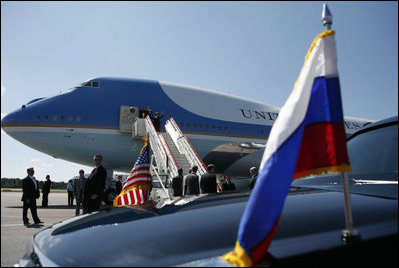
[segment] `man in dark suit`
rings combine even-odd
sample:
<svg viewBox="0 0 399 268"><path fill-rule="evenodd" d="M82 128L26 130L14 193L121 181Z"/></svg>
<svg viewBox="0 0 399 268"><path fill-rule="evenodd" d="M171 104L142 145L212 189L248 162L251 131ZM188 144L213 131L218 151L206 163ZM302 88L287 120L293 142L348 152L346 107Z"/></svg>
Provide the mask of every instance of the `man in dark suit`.
<svg viewBox="0 0 399 268"><path fill-rule="evenodd" d="M207 172L201 176L200 184L201 188L201 193L217 193L217 182L215 174L215 168L213 164L209 164L207 167Z"/></svg>
<svg viewBox="0 0 399 268"><path fill-rule="evenodd" d="M172 187L174 194L174 196L182 196L183 194L183 189L182 185L183 181L183 170L184 169L180 168L178 170L178 175L172 178Z"/></svg>
<svg viewBox="0 0 399 268"><path fill-rule="evenodd" d="M42 207L48 207L48 196L50 192L51 184L50 175L47 175L46 177L46 181L43 185L42 190Z"/></svg>
<svg viewBox="0 0 399 268"><path fill-rule="evenodd" d="M39 186L37 181L33 175L34 175L34 169L32 168L28 168L27 170L28 176L23 179L22 184L23 195L22 196L21 201L23 201L23 216L22 214L24 225L28 225L29 224L29 220L27 216L27 212L28 208L30 208L32 217L34 221L36 224L43 223L39 218L37 214L37 212L36 199L40 197L40 195Z"/></svg>
<svg viewBox="0 0 399 268"><path fill-rule="evenodd" d="M222 184L222 190L223 192L228 191L235 191L236 189L235 185L231 180L231 176L228 174L227 173L224 177L224 182Z"/></svg>
<svg viewBox="0 0 399 268"><path fill-rule="evenodd" d="M250 171L251 178L248 186L251 191L253 189L258 175L257 170L257 168L256 167L252 167L251 166Z"/></svg>
<svg viewBox="0 0 399 268"><path fill-rule="evenodd" d="M96 155L92 158L96 166L91 173L85 184L84 191L84 201L83 205L84 213L89 213L94 211L98 209L101 204L104 197L104 192L107 175L106 169L102 166L102 155Z"/></svg>
<svg viewBox="0 0 399 268"><path fill-rule="evenodd" d="M198 169L198 167L193 165L192 172L186 176L185 181L184 191L185 195L195 195L200 193L199 186L199 179L196 173Z"/></svg>
<svg viewBox="0 0 399 268"><path fill-rule="evenodd" d="M116 181L115 190L115 194L118 195L119 195L123 187L122 180L122 175L118 175L118 180Z"/></svg>

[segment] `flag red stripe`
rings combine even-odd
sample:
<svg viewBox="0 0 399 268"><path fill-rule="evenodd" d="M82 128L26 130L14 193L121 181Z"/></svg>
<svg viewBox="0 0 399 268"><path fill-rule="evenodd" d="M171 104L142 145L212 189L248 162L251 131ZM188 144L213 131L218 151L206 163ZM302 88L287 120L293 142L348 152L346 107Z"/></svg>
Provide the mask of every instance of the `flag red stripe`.
<svg viewBox="0 0 399 268"><path fill-rule="evenodd" d="M128 178L127 181L127 182L131 180L132 179L136 178L137 177L148 176L150 174L148 170L147 172L139 173L140 174L135 174L135 175Z"/></svg>
<svg viewBox="0 0 399 268"><path fill-rule="evenodd" d="M250 255L253 262L253 265L256 265L264 256L274 236L275 231L276 232L280 217L279 215L279 217L276 221L273 227L267 236L257 245L253 248L251 253Z"/></svg>
<svg viewBox="0 0 399 268"><path fill-rule="evenodd" d="M124 194L123 197L125 204L125 205L128 204L128 198L126 194Z"/></svg>
<svg viewBox="0 0 399 268"><path fill-rule="evenodd" d="M125 184L136 178L145 177L150 176L149 172L145 172L147 173L136 174L136 175L129 178L128 179L125 183Z"/></svg>
<svg viewBox="0 0 399 268"><path fill-rule="evenodd" d="M130 191L129 190L129 194L131 198L131 202L132 200L131 204L128 205L135 204L136 204L136 199L135 201L134 194L133 193L134 189Z"/></svg>
<svg viewBox="0 0 399 268"><path fill-rule="evenodd" d="M145 181L148 183L148 181L151 181L151 175L147 173L145 173L137 175L124 183L123 189L127 189L126 188L135 184L138 182Z"/></svg>
<svg viewBox="0 0 399 268"><path fill-rule="evenodd" d="M304 133L296 167L295 173L299 173L304 171L309 170L344 164L349 164L346 146L346 136L344 126L343 124L335 124L328 122L323 122L309 125L305 127Z"/></svg>
<svg viewBox="0 0 399 268"><path fill-rule="evenodd" d="M137 201L136 204L140 204L141 202L140 191L141 190L137 189L136 190Z"/></svg>

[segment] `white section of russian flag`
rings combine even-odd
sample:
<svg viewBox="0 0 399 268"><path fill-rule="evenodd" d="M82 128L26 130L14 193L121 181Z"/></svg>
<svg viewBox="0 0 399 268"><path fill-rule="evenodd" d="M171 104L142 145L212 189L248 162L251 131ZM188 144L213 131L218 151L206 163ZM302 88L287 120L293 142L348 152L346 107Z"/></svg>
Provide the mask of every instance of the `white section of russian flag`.
<svg viewBox="0 0 399 268"><path fill-rule="evenodd" d="M299 77L295 88L280 111L279 115L272 128L261 163L259 170L261 170L267 161L278 149L298 128L302 123L307 112L309 102L314 79L321 76L332 77L338 77L336 51L334 35L330 35L318 39L313 49L303 67Z"/></svg>

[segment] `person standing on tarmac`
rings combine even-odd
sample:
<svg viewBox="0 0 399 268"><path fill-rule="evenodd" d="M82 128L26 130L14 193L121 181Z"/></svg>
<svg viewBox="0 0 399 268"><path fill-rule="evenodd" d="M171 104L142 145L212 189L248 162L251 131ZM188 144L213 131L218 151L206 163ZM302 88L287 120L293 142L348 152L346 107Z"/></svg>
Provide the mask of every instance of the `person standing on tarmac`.
<svg viewBox="0 0 399 268"><path fill-rule="evenodd" d="M192 173L192 168L189 168L188 174L187 174L183 177L182 188L183 192L182 193L183 196L186 195L186 179L188 175Z"/></svg>
<svg viewBox="0 0 399 268"><path fill-rule="evenodd" d="M250 190L252 190L254 186L258 175L257 169L256 167L252 167L251 166L250 171L251 178L248 186Z"/></svg>
<svg viewBox="0 0 399 268"><path fill-rule="evenodd" d="M22 214L24 226L29 224L29 220L27 216L27 212L28 208L30 208L32 217L33 217L34 223L37 224L43 223L39 218L37 214L37 212L36 199L40 197L40 193L39 189L38 182L34 176L34 171L33 167L27 169L28 176L26 177L22 180L22 186L23 194L21 200L22 202L23 200L23 216Z"/></svg>
<svg viewBox="0 0 399 268"><path fill-rule="evenodd" d="M235 185L231 180L231 176L228 174L227 173L224 177L224 182L222 184L222 190L223 192L228 191L235 191L236 189Z"/></svg>
<svg viewBox="0 0 399 268"><path fill-rule="evenodd" d="M51 184L50 175L47 175L46 178L46 182L43 184L42 189L42 207L48 207L48 196L50 192Z"/></svg>
<svg viewBox="0 0 399 268"><path fill-rule="evenodd" d="M172 178L172 187L174 194L174 196L182 196L183 194L183 170L184 169L180 168L178 170L178 175Z"/></svg>
<svg viewBox="0 0 399 268"><path fill-rule="evenodd" d="M76 207L75 214L76 216L80 214L80 206L82 205L83 201L83 196L86 179L84 175L84 171L82 168L79 172L79 178L74 179L73 188L73 195L75 196L76 202Z"/></svg>
<svg viewBox="0 0 399 268"><path fill-rule="evenodd" d="M200 193L199 184L199 179L196 173L198 169L198 167L197 166L193 166L192 169L192 173L191 173L186 176L185 183L185 187L184 191L185 195L195 195Z"/></svg>
<svg viewBox="0 0 399 268"><path fill-rule="evenodd" d="M100 206L104 197L104 192L107 174L106 170L102 165L102 161L103 159L101 155L96 155L92 158L95 163L95 167L92 171L91 174L87 180L84 189L84 213L89 213L97 210Z"/></svg>
<svg viewBox="0 0 399 268"><path fill-rule="evenodd" d="M201 193L217 193L217 182L215 174L215 167L213 164L209 164L207 167L207 172L201 176L200 184L201 188Z"/></svg>
<svg viewBox="0 0 399 268"><path fill-rule="evenodd" d="M73 198L74 200L73 191L73 183L74 179L70 179L68 182L67 186L68 198L68 206L73 206Z"/></svg>

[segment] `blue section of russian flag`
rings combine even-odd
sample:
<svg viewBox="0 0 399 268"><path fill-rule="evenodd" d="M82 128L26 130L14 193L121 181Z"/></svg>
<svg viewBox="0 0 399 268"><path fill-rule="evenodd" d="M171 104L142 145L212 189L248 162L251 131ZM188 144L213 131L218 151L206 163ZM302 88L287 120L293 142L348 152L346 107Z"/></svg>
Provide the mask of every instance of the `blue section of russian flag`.
<svg viewBox="0 0 399 268"><path fill-rule="evenodd" d="M256 183L243 215L238 234L238 240L241 246L250 257L254 246L256 246L269 234L280 214L294 174L304 129L303 124L291 136L269 159L265 164L262 170L260 170Z"/></svg>
<svg viewBox="0 0 399 268"><path fill-rule="evenodd" d="M343 118L343 112L341 99L339 78L337 77L332 78L320 77L316 77L313 84L312 89L311 96L309 101L308 108L305 120L306 125L315 123L320 122L329 122L339 124L344 123Z"/></svg>

